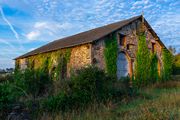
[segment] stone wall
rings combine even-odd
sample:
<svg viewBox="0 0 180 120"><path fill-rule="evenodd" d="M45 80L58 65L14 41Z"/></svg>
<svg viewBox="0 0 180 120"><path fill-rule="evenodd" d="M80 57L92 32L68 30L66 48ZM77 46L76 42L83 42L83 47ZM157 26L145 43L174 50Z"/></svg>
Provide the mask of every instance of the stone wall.
<svg viewBox="0 0 180 120"><path fill-rule="evenodd" d="M72 48L71 49L71 53L70 60L68 64L67 70L68 72L68 76L70 75L70 71L73 70L79 69L86 66L90 65L92 60L91 59L91 49L92 51L91 46L91 44L86 44L82 45L76 46Z"/></svg>
<svg viewBox="0 0 180 120"><path fill-rule="evenodd" d="M138 38L137 34L141 24L141 21L139 20L137 20L128 25L123 27L115 32L117 37L118 49L118 53L122 53L121 52L125 53L128 59L129 73L132 74L134 70L134 66L136 55L137 50L138 46ZM105 62L104 55L105 41L107 37L105 37L97 41L92 44L92 63L102 69L105 69ZM152 46L154 43L154 52L156 52L159 60L159 65L161 68L162 64L162 47L159 43L146 26L145 27L145 31L147 43L149 49L152 53ZM120 34L125 35L125 42L123 46L120 45Z"/></svg>
<svg viewBox="0 0 180 120"><path fill-rule="evenodd" d="M67 76L71 75L70 74L71 69L74 70L75 70L88 65L91 64L91 44L83 44L85 45L81 45L70 48L70 56L69 60L67 64ZM41 68L44 62L48 57L49 61L49 66L48 66L50 74L52 69L53 71L53 68L58 67L58 57L59 57L67 50L65 49L61 49L56 51L45 53L32 56L31 56L27 58L17 60L15 61L19 61L20 69L23 70L26 68L27 68L28 64L32 64L33 62L33 68L36 69Z"/></svg>
<svg viewBox="0 0 180 120"><path fill-rule="evenodd" d="M135 58L136 54L138 41L137 32L137 28L139 27L140 23L139 21L136 21L128 25L123 27L119 30L117 32L117 36L118 44L119 52L123 52L127 53L127 55L129 59L132 58L132 59ZM125 43L122 47L120 44L120 36L119 36L120 34L125 35ZM128 46L130 47L127 47Z"/></svg>
<svg viewBox="0 0 180 120"><path fill-rule="evenodd" d="M20 67L19 65L20 69L25 70L27 67L27 59L23 58L25 59L20 59L19 61L20 63Z"/></svg>
<svg viewBox="0 0 180 120"><path fill-rule="evenodd" d="M159 72L162 68L162 47L159 42L151 33L148 29L149 28L145 27L146 40L147 40L149 50L152 52L156 53L158 58L158 64L159 68L158 66ZM153 45L154 43L154 47L153 49ZM154 48L154 52L153 50Z"/></svg>
<svg viewBox="0 0 180 120"><path fill-rule="evenodd" d="M97 41L92 44L92 64L95 65L101 69L105 69L105 60L104 55L105 41L106 38L105 37Z"/></svg>

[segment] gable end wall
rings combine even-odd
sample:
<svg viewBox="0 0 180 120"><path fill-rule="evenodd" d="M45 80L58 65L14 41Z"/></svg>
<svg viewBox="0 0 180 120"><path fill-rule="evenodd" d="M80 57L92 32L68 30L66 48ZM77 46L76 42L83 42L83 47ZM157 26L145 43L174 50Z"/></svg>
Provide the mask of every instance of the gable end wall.
<svg viewBox="0 0 180 120"><path fill-rule="evenodd" d="M117 39L118 49L118 53L123 52L125 53L128 59L129 69L128 71L131 76L134 70L134 66L136 55L137 50L138 46L138 38L137 33L139 26L140 28L141 21L139 20L137 20L123 27L115 32ZM106 36L97 41L92 44L92 64L93 64L102 69L106 69L104 54L105 45L105 41L107 38L107 36ZM147 43L147 45L150 51L152 52L152 43L155 43L155 51L157 54L160 66L161 68L162 66L162 47L157 40L146 26L145 27L145 31ZM121 34L126 35L126 38L124 46L120 46L119 43L119 35L117 34ZM129 44L130 46L130 48L128 50L127 47Z"/></svg>

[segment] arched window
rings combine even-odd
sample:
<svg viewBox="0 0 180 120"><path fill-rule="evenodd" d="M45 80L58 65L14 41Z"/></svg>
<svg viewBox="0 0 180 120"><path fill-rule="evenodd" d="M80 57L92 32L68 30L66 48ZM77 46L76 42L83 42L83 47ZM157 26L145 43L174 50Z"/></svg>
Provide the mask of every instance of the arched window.
<svg viewBox="0 0 180 120"><path fill-rule="evenodd" d="M119 80L120 78L128 76L129 72L129 65L127 57L125 53L121 52L118 54L117 61L117 76Z"/></svg>

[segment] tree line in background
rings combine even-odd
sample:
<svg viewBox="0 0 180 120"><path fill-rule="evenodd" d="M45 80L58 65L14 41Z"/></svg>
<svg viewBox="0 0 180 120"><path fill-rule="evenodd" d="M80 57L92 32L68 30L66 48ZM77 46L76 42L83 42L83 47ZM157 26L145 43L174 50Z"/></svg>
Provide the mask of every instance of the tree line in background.
<svg viewBox="0 0 180 120"><path fill-rule="evenodd" d="M15 70L12 68L7 68L5 69L0 69L0 74L11 73Z"/></svg>

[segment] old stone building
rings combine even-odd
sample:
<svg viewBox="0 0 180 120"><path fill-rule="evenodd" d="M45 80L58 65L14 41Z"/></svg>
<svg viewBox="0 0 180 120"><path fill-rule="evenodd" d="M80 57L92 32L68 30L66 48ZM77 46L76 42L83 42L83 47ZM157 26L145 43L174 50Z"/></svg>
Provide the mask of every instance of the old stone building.
<svg viewBox="0 0 180 120"><path fill-rule="evenodd" d="M60 73L60 75L64 77L70 75L71 70L75 70L89 65L95 65L102 69L107 70L107 62L105 58L104 52L106 48L106 41L111 41L114 35L117 45L117 50L115 54L117 54L117 58L114 64L117 67L116 72L118 78L129 75L132 76L134 69L134 64L136 57L138 38L137 34L141 24L143 20L143 24L146 36L147 45L150 51L156 53L158 57L158 68L160 72L162 65L162 49L166 47L164 45L160 39L145 19L141 16L137 16L132 18L104 26L97 28L84 32L68 37L58 40L52 42L25 54L16 58L16 66L20 69L25 69L30 66L36 69L42 66L44 58L49 60L49 72L53 74L55 70ZM59 66L62 69L58 69Z"/></svg>

